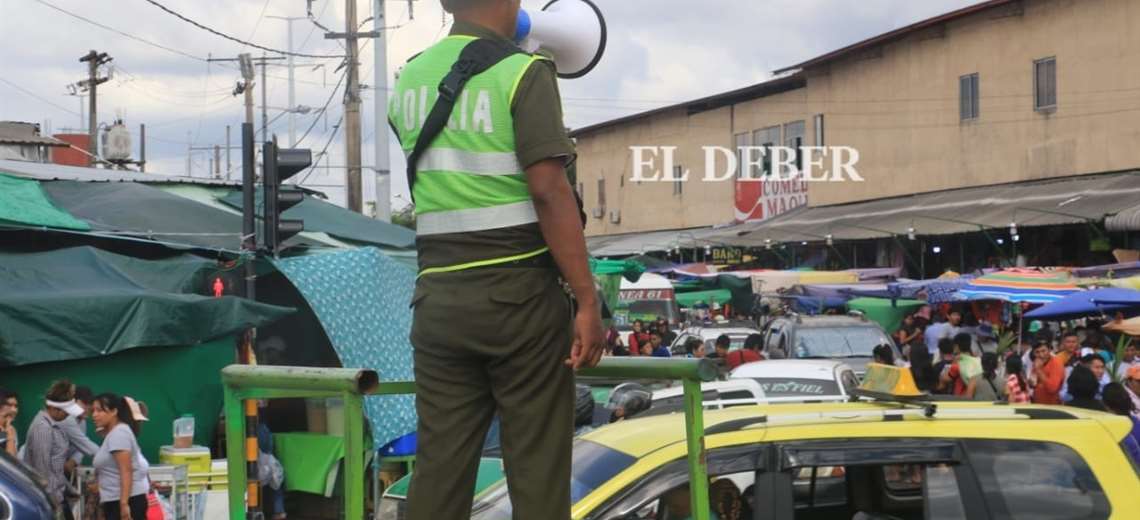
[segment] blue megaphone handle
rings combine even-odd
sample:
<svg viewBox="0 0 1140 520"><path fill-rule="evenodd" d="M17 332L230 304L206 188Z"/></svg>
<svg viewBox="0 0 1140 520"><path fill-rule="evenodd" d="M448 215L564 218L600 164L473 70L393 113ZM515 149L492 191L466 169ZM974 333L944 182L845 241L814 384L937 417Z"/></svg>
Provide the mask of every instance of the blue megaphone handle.
<svg viewBox="0 0 1140 520"><path fill-rule="evenodd" d="M526 10L520 9L518 15L517 20L516 31L514 37L514 41L517 43L521 42L530 34L532 26L530 15Z"/></svg>

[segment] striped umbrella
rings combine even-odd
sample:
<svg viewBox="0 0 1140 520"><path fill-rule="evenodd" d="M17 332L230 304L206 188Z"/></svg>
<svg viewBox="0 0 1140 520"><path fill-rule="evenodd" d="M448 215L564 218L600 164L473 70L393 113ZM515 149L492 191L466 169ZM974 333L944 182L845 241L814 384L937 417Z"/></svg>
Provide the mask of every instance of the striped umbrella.
<svg viewBox="0 0 1140 520"><path fill-rule="evenodd" d="M1080 288L1074 284L1067 272L1044 272L1034 269L1008 269L980 277L972 280L958 291L959 299L970 300L994 299L1018 303L1022 302L1033 303L1049 303L1057 301L1068 295L1078 292Z"/></svg>

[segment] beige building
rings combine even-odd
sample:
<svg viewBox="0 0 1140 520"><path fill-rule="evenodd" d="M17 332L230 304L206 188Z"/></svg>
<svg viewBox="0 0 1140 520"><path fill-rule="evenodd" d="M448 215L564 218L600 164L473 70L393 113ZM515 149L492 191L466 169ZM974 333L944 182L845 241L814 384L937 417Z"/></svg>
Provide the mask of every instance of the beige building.
<svg viewBox="0 0 1140 520"><path fill-rule="evenodd" d="M777 72L780 78L755 86L575 130L579 148L578 179L589 221L586 234L593 236L712 226L738 220L756 196L734 182L699 182L705 168L704 146L732 146L764 144L850 146L859 151L857 170L866 182L809 183L805 201L813 208L917 193L1118 171L1140 168L1140 67L1140 2L1133 0L992 0L895 30ZM688 182L632 182L631 146L676 146L674 167L692 170ZM804 200L801 193L787 201Z"/></svg>

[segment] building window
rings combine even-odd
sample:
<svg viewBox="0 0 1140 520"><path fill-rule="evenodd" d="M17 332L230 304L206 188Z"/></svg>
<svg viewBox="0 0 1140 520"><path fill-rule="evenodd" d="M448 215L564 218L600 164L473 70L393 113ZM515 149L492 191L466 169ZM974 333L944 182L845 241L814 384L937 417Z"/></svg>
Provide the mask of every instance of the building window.
<svg viewBox="0 0 1140 520"><path fill-rule="evenodd" d="M734 144L736 152L736 159L737 159L735 176L738 180L744 177L744 167L747 157L744 148L751 145L749 138L750 136L748 132L734 134Z"/></svg>
<svg viewBox="0 0 1140 520"><path fill-rule="evenodd" d="M675 179L673 182L673 195L678 196L683 195L683 180L681 180L683 173L683 166L674 166L673 171L673 178Z"/></svg>
<svg viewBox="0 0 1140 520"><path fill-rule="evenodd" d="M816 146L825 146L824 131L824 114L816 114L813 119L814 135L815 139L814 140Z"/></svg>
<svg viewBox="0 0 1140 520"><path fill-rule="evenodd" d="M1035 110L1044 110L1055 109L1057 105L1056 62L1056 57L1042 59L1034 62L1034 70Z"/></svg>
<svg viewBox="0 0 1140 520"><path fill-rule="evenodd" d="M784 145L794 150L794 160L793 165L797 171L802 171L803 163L802 147L804 143L805 124L802 120L784 124Z"/></svg>
<svg viewBox="0 0 1140 520"><path fill-rule="evenodd" d="M764 154L759 168L752 171L751 174L752 178L758 179L772 173L772 147L780 142L780 126L775 126L753 131L753 140L754 146L762 147Z"/></svg>
<svg viewBox="0 0 1140 520"><path fill-rule="evenodd" d="M605 181L604 177L597 180L597 205L604 213L606 206L605 185Z"/></svg>
<svg viewBox="0 0 1140 520"><path fill-rule="evenodd" d="M960 120L968 120L977 119L979 116L979 77L977 73L961 76L959 80L960 100Z"/></svg>

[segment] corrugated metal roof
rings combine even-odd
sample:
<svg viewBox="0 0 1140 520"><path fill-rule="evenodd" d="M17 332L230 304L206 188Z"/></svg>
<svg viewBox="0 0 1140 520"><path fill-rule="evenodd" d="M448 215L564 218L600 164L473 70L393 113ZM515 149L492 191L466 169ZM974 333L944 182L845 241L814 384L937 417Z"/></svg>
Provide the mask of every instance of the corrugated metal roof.
<svg viewBox="0 0 1140 520"><path fill-rule="evenodd" d="M1105 228L1109 231L1140 231L1140 204L1121 211L1115 215L1107 218L1105 222Z"/></svg>
<svg viewBox="0 0 1140 520"><path fill-rule="evenodd" d="M766 242L820 241L830 234L835 240L868 239L907 234L907 229L913 227L917 235L941 235L974 232L984 229L1008 229L1012 221L1020 227L1027 227L1098 222L1133 207L1140 196L1140 170L1121 173L1094 175L952 190L839 205L802 208L765 222L745 223L717 230L708 230L695 233L698 239L743 246L760 246Z"/></svg>
<svg viewBox="0 0 1140 520"><path fill-rule="evenodd" d="M6 121L0 122L0 144L25 144L55 146L69 146L64 142L51 137L39 135L39 126L33 123Z"/></svg>
<svg viewBox="0 0 1140 520"><path fill-rule="evenodd" d="M597 236L587 237L586 241L589 252L596 256L618 256L633 255L648 251L657 251L679 246L687 248L701 246L703 242L697 243L696 234L708 228L688 228L682 229Z"/></svg>
<svg viewBox="0 0 1140 520"><path fill-rule="evenodd" d="M241 186L240 181L229 181L224 179L200 178L166 175L150 172L142 172L69 166L47 163L10 160L0 160L0 172L43 181L60 180L99 182L179 183L186 184Z"/></svg>

